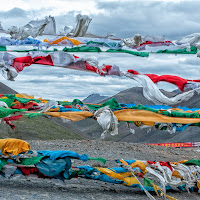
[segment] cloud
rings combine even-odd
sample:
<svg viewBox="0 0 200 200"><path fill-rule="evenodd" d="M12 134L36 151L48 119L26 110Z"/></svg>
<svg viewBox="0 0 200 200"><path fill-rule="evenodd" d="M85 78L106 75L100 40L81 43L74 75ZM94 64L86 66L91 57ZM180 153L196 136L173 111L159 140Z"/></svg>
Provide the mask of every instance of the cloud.
<svg viewBox="0 0 200 200"><path fill-rule="evenodd" d="M93 93L98 93L102 95L111 96L123 90L136 86L141 86L133 80L126 77L108 76L99 76L98 74L57 67L42 65L36 65L36 64L25 68L22 72L20 72L14 83L6 80L0 75L0 81L17 91L21 93L25 93L49 99L62 100L67 100L71 101L76 98L83 99ZM149 58L144 58L122 53L92 53L93 56L96 56L101 65L103 64L118 65L121 70L125 72L129 69L133 69L141 73L153 73L161 75L166 74L177 75L189 79L199 79L199 66L190 63L190 59L196 59L195 55L176 55L178 56L167 54L150 54ZM170 91L176 89L176 86L163 82L158 84L158 87ZM88 53L76 53L79 57L84 57L88 56ZM17 56L21 55L19 52Z"/></svg>
<svg viewBox="0 0 200 200"><path fill-rule="evenodd" d="M14 8L8 11L3 11L0 13L0 17L3 18L19 18L19 21L21 17L22 18L27 17L27 12L25 10L18 8Z"/></svg>
<svg viewBox="0 0 200 200"><path fill-rule="evenodd" d="M104 1L100 0L96 1L92 0L87 0L87 5L81 1L70 2L66 0L58 0L56 3L50 0L48 4L44 4L44 1L35 0L23 1L21 0L16 3L6 7L13 9L5 11L0 11L0 17L3 27L7 28L12 25L23 26L31 20L44 17L50 15L55 16L57 27L57 32L66 25L71 25L75 26L75 15L78 13L89 14L92 18L89 28L89 32L99 35L106 35L109 33L114 33L121 38L132 37L137 33L144 35L165 35L167 39L179 39L184 36L195 32L199 32L200 26L199 20L200 16L199 9L200 5L200 1L147 1L143 0L139 1Z"/></svg>
<svg viewBox="0 0 200 200"><path fill-rule="evenodd" d="M47 15L55 15L57 27L57 31L66 25L76 26L75 17L77 13L87 13L93 18L88 31L98 35L107 35L107 33L114 33L122 38L131 37L136 33L143 35L165 35L167 39L179 39L184 36L195 32L199 32L200 28L200 24L199 20L200 16L199 9L200 5L199 1L111 1L105 1L99 0L95 1L89 0L86 5L84 1L78 1L74 2L65 0L52 1L45 5L43 0L25 1L20 0L15 4L11 4L15 1L10 0L7 6L2 5L0 13L0 19L4 28L8 28L13 25L22 26L34 19L39 18L43 18ZM0 76L0 81L19 92L24 93L33 94L37 97L42 97L51 99L72 100L75 98L83 99L92 93L111 96L123 90L135 86L139 86L136 82L125 77L101 77L96 74L49 66L36 65L32 65L20 73L15 82L8 82ZM200 59L195 57L195 55L186 55L152 54L147 58L137 57L129 54L99 53L91 53L97 57L100 64L115 64L119 66L121 70L125 72L129 69L134 69L141 73L169 74L176 75L189 79L199 79L199 69ZM171 91L174 86L162 82L158 87ZM84 57L88 56L88 53L76 53L77 56ZM23 55L16 53L17 57Z"/></svg>
<svg viewBox="0 0 200 200"><path fill-rule="evenodd" d="M8 28L11 26L17 25L18 26L22 26L23 23L24 25L29 21L28 17L28 13L24 10L19 8L14 8L8 11L1 11L0 14L0 20L2 24L3 28L7 29Z"/></svg>
<svg viewBox="0 0 200 200"><path fill-rule="evenodd" d="M200 59L199 58L195 56L196 57L192 56L190 57L186 58L182 57L184 58L180 59L179 63L181 64L188 65L197 65L199 68L200 64Z"/></svg>
<svg viewBox="0 0 200 200"><path fill-rule="evenodd" d="M97 34L105 34L109 32L115 33L121 37L130 37L137 33L144 35L150 34L155 35L164 35L169 38L176 39L188 34L199 31L200 25L199 18L200 14L198 10L200 3L199 1L164 2L160 1L135 1L129 2L117 1L107 2L98 2L96 7L104 11L104 14L93 15L93 23L91 23L90 30L94 31ZM101 30L97 28L101 26Z"/></svg>

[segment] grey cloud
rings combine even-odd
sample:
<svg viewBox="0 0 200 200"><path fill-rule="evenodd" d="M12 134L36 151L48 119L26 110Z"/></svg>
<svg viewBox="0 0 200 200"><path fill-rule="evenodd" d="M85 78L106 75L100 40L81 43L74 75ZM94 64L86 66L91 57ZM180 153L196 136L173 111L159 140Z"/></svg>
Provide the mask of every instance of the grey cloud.
<svg viewBox="0 0 200 200"><path fill-rule="evenodd" d="M132 37L135 33L139 33L143 35L151 34L154 35L165 35L167 39L179 39L185 35L200 31L200 24L199 20L200 16L199 9L200 5L200 1L183 1L179 2L143 1L114 1L110 2L104 1L96 1L96 5L98 10L104 11L104 13L95 14L91 15L92 19L88 31L98 35L106 35L109 33L114 33L121 38ZM0 21L2 21L2 25L7 28L12 25L16 25L20 26L24 25L33 19L40 18L51 13L51 9L46 9L27 11L17 8L12 9L12 10L4 12L0 12ZM67 25L75 26L76 24L75 18L76 14L81 12L81 10L73 10L73 11L62 13L58 16L55 16L57 27L57 31Z"/></svg>
<svg viewBox="0 0 200 200"><path fill-rule="evenodd" d="M33 94L37 97L59 100L72 100L75 98L83 99L92 93L99 93L102 95L106 95L111 96L123 90L131 87L138 86L137 82L126 77L108 76L102 77L96 74L68 69L41 65L34 65L26 68L19 74L15 82L8 82L0 76L0 81L19 92L24 93ZM165 54L150 54L150 58L142 58L126 54L103 54L93 53L101 63L110 64L117 64L121 70L125 72L128 69L134 69L141 73L169 74L176 75L189 79L199 79L199 66L197 65L190 64L190 60L195 55L177 55L177 56ZM176 89L176 87L172 85L163 82L163 83L158 84L159 88L169 91ZM79 57L84 57L87 53L79 53ZM181 62L185 60L185 63Z"/></svg>
<svg viewBox="0 0 200 200"><path fill-rule="evenodd" d="M93 20L90 27L91 32L93 31L97 34L105 34L109 32L113 32L122 37L130 37L137 33L144 35L148 34L159 35L164 35L169 38L177 39L183 36L194 32L198 32L200 27L199 18L200 14L198 9L200 5L200 2L196 1L182 1L178 3L166 2L143 1L121 2L100 2L96 4L99 9L104 9L106 15L101 14L93 16Z"/></svg>
<svg viewBox="0 0 200 200"><path fill-rule="evenodd" d="M12 26L19 26L19 27L23 26L29 22L29 21L34 20L39 18L40 19L46 17L44 16L48 16L51 11L51 9L45 9L31 10L27 11L20 8L13 8L13 9L6 11L0 11L0 21L2 24L3 28L7 29Z"/></svg>
<svg viewBox="0 0 200 200"><path fill-rule="evenodd" d="M14 8L8 11L1 11L0 14L0 20L4 29L7 29L12 26L22 26L29 22L30 20L28 19L28 15L27 11L24 10L19 8Z"/></svg>
<svg viewBox="0 0 200 200"><path fill-rule="evenodd" d="M9 18L26 18L28 16L27 13L28 15L27 11L24 10L19 8L13 8L13 9L6 11L1 11L0 14L0 18L6 18L4 19Z"/></svg>
<svg viewBox="0 0 200 200"><path fill-rule="evenodd" d="M71 12L64 13L58 16L55 16L57 32L59 32L60 29L65 27L66 26L71 26L75 27L76 23L75 17L77 12L78 11L69 11Z"/></svg>
<svg viewBox="0 0 200 200"><path fill-rule="evenodd" d="M183 59L185 60L180 60L179 63L182 64L195 65L200 66L200 59L196 57L194 58L190 57L192 58Z"/></svg>

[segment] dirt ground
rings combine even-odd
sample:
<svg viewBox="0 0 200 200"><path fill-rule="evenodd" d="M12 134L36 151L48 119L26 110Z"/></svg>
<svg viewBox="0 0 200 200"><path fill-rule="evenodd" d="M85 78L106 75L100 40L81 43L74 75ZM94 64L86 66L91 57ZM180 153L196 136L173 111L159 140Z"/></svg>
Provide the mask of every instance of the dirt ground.
<svg viewBox="0 0 200 200"><path fill-rule="evenodd" d="M31 177L24 179L11 179L7 180L3 179L0 180L1 185L0 190L0 199L29 200L29 199L40 200L52 199L83 200L103 199L110 200L108 199L131 200L135 199L140 200L144 200L148 199L146 195L138 189L134 189L130 187L86 179L81 178L77 178L63 182L59 181L51 181L42 179L30 178ZM128 159L167 161L179 161L183 159L199 159L199 153L194 149L182 149L166 147L147 146L143 144L123 143L109 142L93 140L57 140L51 141L33 140L29 141L33 150L69 150L74 151L80 154L84 153L91 157L103 157L108 160L106 166L110 167L117 166L114 160L119 158ZM196 200L200 199L200 196L194 192L193 193L169 191L167 194L175 198L183 200L193 199ZM94 161L83 162L77 161L79 162L73 162L73 165L90 165L94 164ZM155 193L151 194L157 199L161 199L163 198L157 197Z"/></svg>

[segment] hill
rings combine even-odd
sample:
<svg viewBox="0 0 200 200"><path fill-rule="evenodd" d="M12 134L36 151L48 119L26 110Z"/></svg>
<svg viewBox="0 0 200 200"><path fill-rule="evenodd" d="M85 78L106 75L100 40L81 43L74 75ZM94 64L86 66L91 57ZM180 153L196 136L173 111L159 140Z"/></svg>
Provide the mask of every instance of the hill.
<svg viewBox="0 0 200 200"><path fill-rule="evenodd" d="M89 139L99 139L102 132L102 128L95 120L91 119L87 119L76 122L72 122L64 123L58 118L50 119L42 117L30 119L24 117L19 120L12 123L16 125L16 130L14 131L7 125L2 123L0 131L0 138L13 137L23 139ZM174 134L169 134L168 132L156 130L153 127L148 134L146 129L141 129L137 127L132 123L130 127L135 129L135 134L130 133L125 122L119 122L119 134L116 136L107 136L105 140L121 142L146 143L150 142L154 143L161 142L177 142L200 141L199 127L190 127L182 132L178 132ZM119 103L133 103L147 105L152 105L154 104L143 97L142 88L138 87L128 89L124 90L113 96L106 99L105 100L105 96L101 96L97 94L90 95L89 97L84 100L89 103L102 103L114 97ZM180 104L174 106L186 106L191 108L194 107L200 107L200 96L197 92L188 102L183 102ZM18 93L4 84L0 83L0 93L15 94ZM164 94L170 97L174 96L177 92L168 92L161 90Z"/></svg>
<svg viewBox="0 0 200 200"><path fill-rule="evenodd" d="M167 132L163 131L155 130L153 127L147 134L147 129L141 129L133 124L130 127L135 129L135 134L130 133L129 129L127 128L127 124L124 122L119 122L119 134L115 136L107 136L106 140L118 141L123 142L144 143L148 143L171 142L177 142L200 141L199 127L188 127L185 131L181 132L176 132L175 134L171 134ZM114 97L119 103L133 103L147 105L153 105L153 103L147 100L143 95L141 87L134 87L120 92L117 94L103 101L98 103L102 103ZM86 119L78 122L69 122L72 124L78 129L81 130L93 138L99 138L102 132L102 128L100 126L95 120L90 119ZM194 107L200 107L200 96L197 92L189 101L173 106L186 106L191 108ZM176 95L176 91L172 92L168 92L161 90L166 96L171 97Z"/></svg>
<svg viewBox="0 0 200 200"><path fill-rule="evenodd" d="M97 93L93 94L92 94L87 97L88 98L83 99L83 102L86 103L92 103L90 102L95 103L99 103L99 102L109 98L108 96L102 96Z"/></svg>
<svg viewBox="0 0 200 200"><path fill-rule="evenodd" d="M59 124L59 119L58 122L57 122L47 118L41 116L37 118L28 119L27 117L23 117L19 120L12 122L16 127L16 130L14 131L6 124L2 122L0 126L1 126L0 131L0 138L7 138L9 137L23 139L25 140L30 139L40 139L44 140L55 139L81 139L88 138L84 135L80 133L82 132L72 127L70 128ZM12 89L4 84L0 82L0 93L3 94L16 94L17 92Z"/></svg>
<svg viewBox="0 0 200 200"><path fill-rule="evenodd" d="M0 94L17 94L17 92L6 85L0 82Z"/></svg>
<svg viewBox="0 0 200 200"><path fill-rule="evenodd" d="M19 120L12 122L16 127L16 129L14 132L7 124L3 123L1 124L0 135L0 139L5 138L16 138L25 140L32 139L30 140L38 139L42 140L59 139L83 139L85 138L75 131L58 124L51 120L42 116L37 117L39 118L34 118L28 119L27 117L23 117Z"/></svg>
<svg viewBox="0 0 200 200"><path fill-rule="evenodd" d="M187 101L185 102L180 103L180 104L174 106L179 106L193 108L200 108L200 94L197 92L195 92L194 96Z"/></svg>

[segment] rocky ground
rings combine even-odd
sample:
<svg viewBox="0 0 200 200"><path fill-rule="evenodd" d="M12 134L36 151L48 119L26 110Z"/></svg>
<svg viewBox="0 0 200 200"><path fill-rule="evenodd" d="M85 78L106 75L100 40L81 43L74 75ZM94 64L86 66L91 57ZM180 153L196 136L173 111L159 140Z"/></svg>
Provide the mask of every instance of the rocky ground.
<svg viewBox="0 0 200 200"><path fill-rule="evenodd" d="M0 190L0 199L28 200L31 199L37 200L59 199L57 200L65 199L70 200L75 199L79 200L108 199L130 200L135 199L140 200L144 200L148 199L146 195L138 190L121 185L116 185L92 180L88 180L80 178L69 180L64 184L61 182L55 182L53 183L49 181L40 179L28 178L29 179L12 180L0 180L1 185ZM74 151L80 154L86 153L88 156L95 157L103 157L108 160L106 166L110 167L117 166L114 160L119 158L128 159L153 160L172 161L178 161L184 159L199 159L199 153L194 149L183 149L149 146L141 144L108 142L93 140L55 140L51 141L35 140L31 140L30 143L33 150L69 150ZM177 192L168 192L167 194L181 200L195 199L194 200L200 199L200 197L197 193ZM74 161L73 165L81 164L82 165L93 165L95 162L89 161L85 163ZM163 199L157 196L153 193L156 199Z"/></svg>

